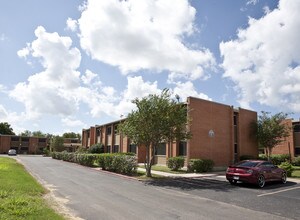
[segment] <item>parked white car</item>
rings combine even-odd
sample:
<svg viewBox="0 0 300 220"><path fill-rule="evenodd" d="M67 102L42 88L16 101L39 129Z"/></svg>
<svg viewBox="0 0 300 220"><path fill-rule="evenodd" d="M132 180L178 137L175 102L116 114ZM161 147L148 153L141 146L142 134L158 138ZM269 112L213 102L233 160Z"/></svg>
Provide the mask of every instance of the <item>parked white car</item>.
<svg viewBox="0 0 300 220"><path fill-rule="evenodd" d="M11 149L8 151L8 155L11 156L16 156L17 154L17 153L15 149Z"/></svg>

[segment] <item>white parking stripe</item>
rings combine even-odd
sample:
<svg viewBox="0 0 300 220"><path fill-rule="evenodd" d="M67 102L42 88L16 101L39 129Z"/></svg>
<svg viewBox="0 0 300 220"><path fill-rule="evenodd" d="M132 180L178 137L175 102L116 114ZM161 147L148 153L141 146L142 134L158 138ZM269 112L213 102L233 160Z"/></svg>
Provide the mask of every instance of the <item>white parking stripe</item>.
<svg viewBox="0 0 300 220"><path fill-rule="evenodd" d="M286 189L273 192L269 193L261 194L257 196L259 197L269 195L275 194L283 192L292 190L297 189L299 189L300 187L300 186L298 187L297 187Z"/></svg>

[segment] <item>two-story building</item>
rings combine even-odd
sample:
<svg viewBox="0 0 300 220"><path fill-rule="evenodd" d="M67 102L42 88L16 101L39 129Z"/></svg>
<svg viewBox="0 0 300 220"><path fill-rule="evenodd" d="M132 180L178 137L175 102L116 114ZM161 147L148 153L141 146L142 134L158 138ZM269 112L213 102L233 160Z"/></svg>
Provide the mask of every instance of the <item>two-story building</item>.
<svg viewBox="0 0 300 220"><path fill-rule="evenodd" d="M191 120L187 127L192 134L192 139L179 141L170 145L162 142L157 148L155 154L155 163L160 164L166 164L167 158L177 156L184 156L186 160L199 158L206 159L212 159L217 167L224 167L238 160L241 155L251 155L255 157L258 155L258 145L252 128L257 121L257 113L253 111L226 105L197 98L192 97L188 97L186 103L188 116ZM145 162L145 148L142 146L137 146L133 143L125 136L116 132L117 126L126 118L121 120L101 125L96 125L82 131L82 146L88 148L95 144L100 143L104 144L104 151L109 153L118 152L133 152L137 154L139 162Z"/></svg>

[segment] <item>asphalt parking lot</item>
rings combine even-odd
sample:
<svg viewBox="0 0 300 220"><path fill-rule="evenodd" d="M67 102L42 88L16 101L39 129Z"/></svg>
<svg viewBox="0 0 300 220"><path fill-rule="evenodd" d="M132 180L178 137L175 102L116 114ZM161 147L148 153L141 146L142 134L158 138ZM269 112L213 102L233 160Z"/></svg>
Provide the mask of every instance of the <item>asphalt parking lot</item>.
<svg viewBox="0 0 300 220"><path fill-rule="evenodd" d="M217 176L213 177L181 178L175 178L146 183L148 184L175 190L183 191L191 195L195 195L214 200L250 209L252 210L265 212L278 215L284 217L294 219L299 219L300 213L300 180L293 181L289 181L285 184L277 183L278 182L267 183L265 187L261 189L254 185L249 184L239 183L236 185L232 185L226 180L224 176Z"/></svg>

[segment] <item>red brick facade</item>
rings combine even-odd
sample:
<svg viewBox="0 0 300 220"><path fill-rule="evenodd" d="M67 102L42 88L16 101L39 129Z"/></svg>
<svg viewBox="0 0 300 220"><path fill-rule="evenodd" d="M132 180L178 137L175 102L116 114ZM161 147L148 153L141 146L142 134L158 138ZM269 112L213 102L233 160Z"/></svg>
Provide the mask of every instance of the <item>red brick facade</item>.
<svg viewBox="0 0 300 220"><path fill-rule="evenodd" d="M278 145L272 149L272 154L286 154L290 155L292 159L296 156L300 156L300 121L292 121L291 119L287 119L285 122L286 126L288 126L289 129L290 127L290 136L284 139L283 142Z"/></svg>
<svg viewBox="0 0 300 220"><path fill-rule="evenodd" d="M45 149L48 145L48 138L30 137L19 136L9 135L0 135L0 153L7 153L9 149L16 149L19 154L42 154L44 147Z"/></svg>
<svg viewBox="0 0 300 220"><path fill-rule="evenodd" d="M188 127L192 134L192 138L186 142L174 143L170 146L167 144L163 145L161 149L158 149L155 158L155 162L161 164L165 164L168 157L181 156L185 156L187 160L197 158L212 159L216 166L226 166L237 160L242 155L247 155L258 156L258 148L256 140L253 134L253 125L257 120L257 113L244 109L234 109L233 107L217 103L196 98L189 97L187 100L188 115L191 121ZM139 162L144 162L146 153L145 147L140 147L134 148L130 148L130 140L126 137L119 135L114 132L116 127L122 120L102 125L98 125L89 129L84 129L82 133L82 143L83 147L89 147L97 143L102 143L105 147L105 152L129 152L133 151L137 153Z"/></svg>

